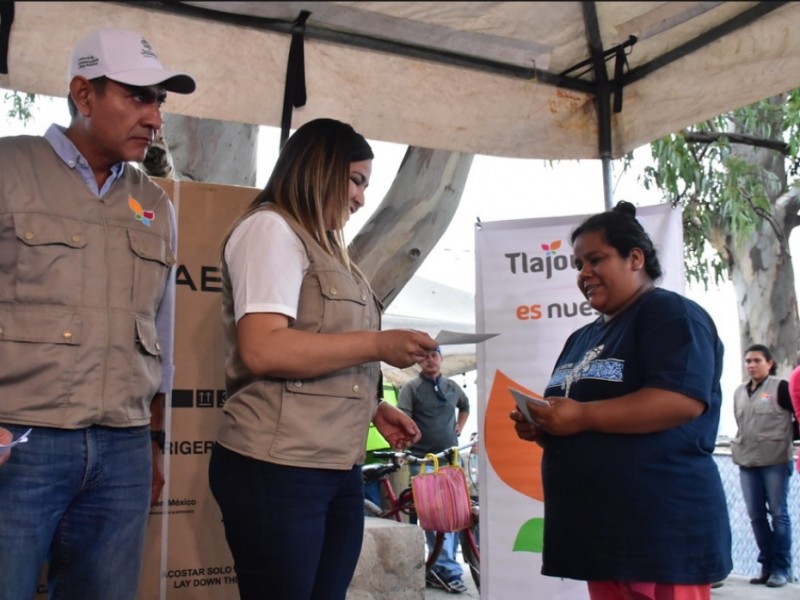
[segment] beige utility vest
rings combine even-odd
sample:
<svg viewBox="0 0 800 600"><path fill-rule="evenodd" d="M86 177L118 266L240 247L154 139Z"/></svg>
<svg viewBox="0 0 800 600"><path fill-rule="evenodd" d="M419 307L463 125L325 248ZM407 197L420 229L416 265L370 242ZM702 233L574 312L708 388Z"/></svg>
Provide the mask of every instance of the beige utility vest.
<svg viewBox="0 0 800 600"><path fill-rule="evenodd" d="M736 465L747 467L771 466L791 461L793 448L791 414L778 404L778 390L781 379L770 375L749 395L747 389L747 384L741 384L734 393L734 412L738 427L737 433L731 444L732 459Z"/></svg>
<svg viewBox="0 0 800 600"><path fill-rule="evenodd" d="M344 470L363 463L369 425L376 409L380 370L380 362L372 362L338 370L318 377L291 380L254 376L243 364L237 347L231 283L227 267L223 257L223 317L226 339L226 400L217 441L226 448L256 459L283 465ZM349 272L341 263L329 255L292 217L274 205L268 204L261 210L274 210L281 215L303 243L310 263L301 283L296 320L290 326L298 330L320 333L335 333L380 329L380 312L378 304L367 282Z"/></svg>
<svg viewBox="0 0 800 600"><path fill-rule="evenodd" d="M96 424L115 427L141 426L150 422L150 401L161 385L160 351L154 320L171 266L175 261L170 242L172 227L166 194L136 168L125 164L123 176L112 185L105 198L98 198L89 190L79 174L62 161L43 137L0 138L0 395L0 422L74 429Z"/></svg>

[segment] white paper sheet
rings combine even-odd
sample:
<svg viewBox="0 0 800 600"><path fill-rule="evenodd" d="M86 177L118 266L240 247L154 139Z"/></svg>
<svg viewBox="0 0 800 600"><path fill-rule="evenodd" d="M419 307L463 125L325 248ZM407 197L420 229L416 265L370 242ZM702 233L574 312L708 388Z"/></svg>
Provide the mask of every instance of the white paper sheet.
<svg viewBox="0 0 800 600"><path fill-rule="evenodd" d="M475 334L442 330L436 335L435 340L441 345L467 344L476 343L480 343L496 336L500 334L492 333L475 333Z"/></svg>
<svg viewBox="0 0 800 600"><path fill-rule="evenodd" d="M33 429L29 429L20 436L20 437L13 441L8 444L0 444L0 452L3 452L19 444L24 443L28 441L28 437L32 430Z"/></svg>

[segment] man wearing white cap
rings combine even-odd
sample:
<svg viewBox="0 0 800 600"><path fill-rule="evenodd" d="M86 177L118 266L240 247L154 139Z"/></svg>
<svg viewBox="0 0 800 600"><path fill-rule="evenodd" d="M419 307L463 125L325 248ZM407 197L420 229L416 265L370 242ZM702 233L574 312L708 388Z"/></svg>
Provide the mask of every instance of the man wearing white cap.
<svg viewBox="0 0 800 600"><path fill-rule="evenodd" d="M167 92L192 93L196 84L189 75L164 69L148 41L135 31L104 29L90 33L73 51L68 71L71 124L65 129L53 124L43 137L23 136L0 139L0 400L0 424L17 438L29 430L28 442L14 448L0 471L0 600L28 600L34 597L42 564L48 560L48 595L63 600L119 600L136 598L148 509L160 493L163 479L152 459L163 451L163 395L171 390L176 226L173 207L165 193L129 162L140 162L163 123L161 109Z"/></svg>

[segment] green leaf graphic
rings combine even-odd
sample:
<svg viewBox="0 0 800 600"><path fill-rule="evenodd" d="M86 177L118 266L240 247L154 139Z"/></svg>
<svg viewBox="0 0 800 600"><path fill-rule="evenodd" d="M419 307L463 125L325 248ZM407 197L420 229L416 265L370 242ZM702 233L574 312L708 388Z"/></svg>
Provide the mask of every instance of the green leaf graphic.
<svg viewBox="0 0 800 600"><path fill-rule="evenodd" d="M543 530L544 518L533 518L524 523L518 532L513 547L513 551L541 553L543 546Z"/></svg>

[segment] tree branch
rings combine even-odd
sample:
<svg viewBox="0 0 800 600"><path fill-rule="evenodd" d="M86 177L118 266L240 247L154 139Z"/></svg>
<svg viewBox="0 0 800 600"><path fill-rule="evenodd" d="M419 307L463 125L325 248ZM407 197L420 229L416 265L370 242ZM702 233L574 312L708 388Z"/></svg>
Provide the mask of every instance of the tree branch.
<svg viewBox="0 0 800 600"><path fill-rule="evenodd" d="M709 144L719 141L724 138L728 139L731 144L740 144L774 150L780 152L783 156L788 156L789 152L789 145L778 140L771 140L747 134L720 132L705 132L685 131L683 135L685 140L692 143Z"/></svg>
<svg viewBox="0 0 800 600"><path fill-rule="evenodd" d="M754 212L767 222L774 233L776 237L782 252L789 254L789 251L784 232L774 215L760 207L756 206L748 200L753 208Z"/></svg>

